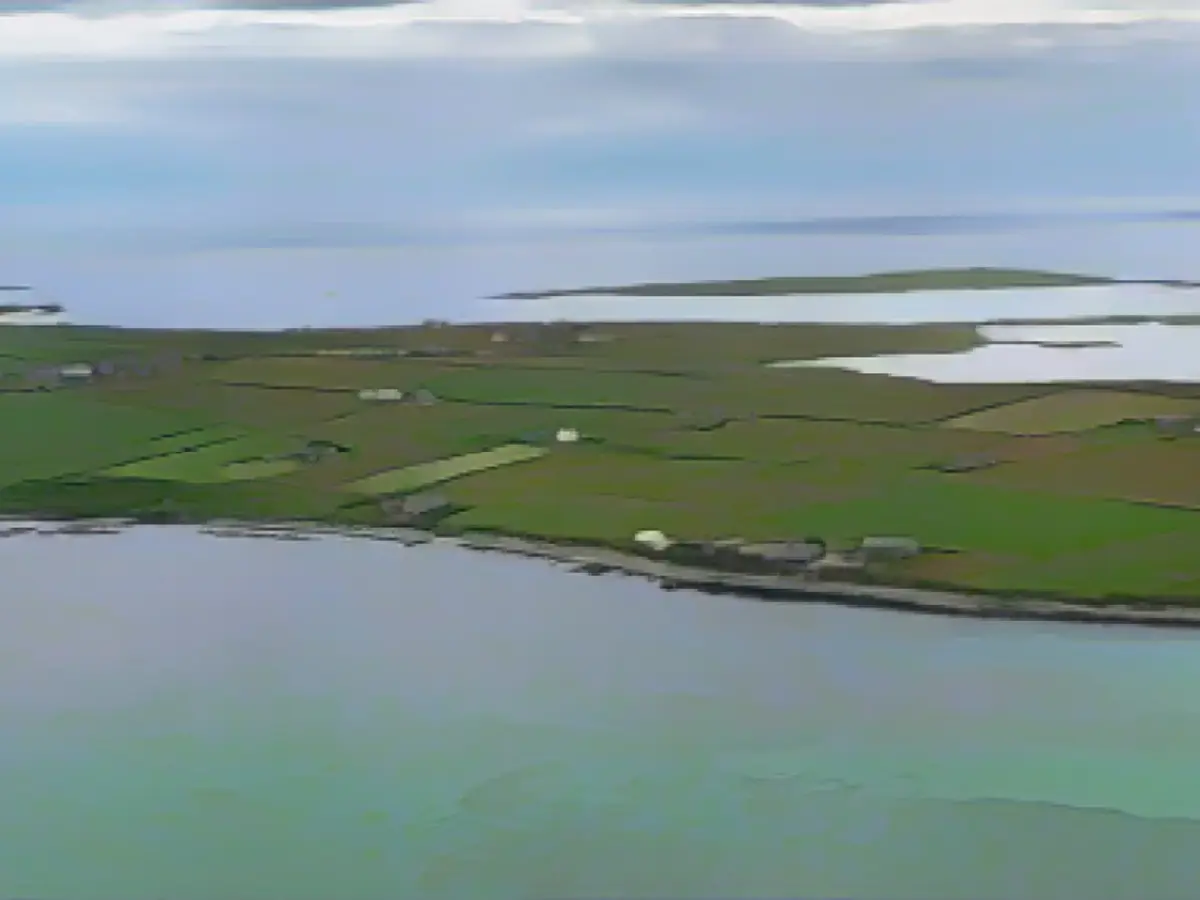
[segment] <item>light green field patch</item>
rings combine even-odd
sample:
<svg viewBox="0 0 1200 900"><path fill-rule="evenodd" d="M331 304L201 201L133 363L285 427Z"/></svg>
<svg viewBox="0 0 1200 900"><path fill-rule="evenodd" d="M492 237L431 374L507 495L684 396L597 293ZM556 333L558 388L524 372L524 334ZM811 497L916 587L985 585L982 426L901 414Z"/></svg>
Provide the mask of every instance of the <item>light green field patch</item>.
<svg viewBox="0 0 1200 900"><path fill-rule="evenodd" d="M544 448L520 444L510 444L488 450L382 472L348 484L347 489L356 493L378 495L403 492L446 481L472 473L531 460L544 456L548 451Z"/></svg>
<svg viewBox="0 0 1200 900"><path fill-rule="evenodd" d="M214 484L231 480L227 472L228 465L245 463L252 465L270 461L266 459L295 449L296 442L280 436L268 435L246 435L193 449L155 457L109 469L102 473L106 476L180 481L198 484Z"/></svg>
<svg viewBox="0 0 1200 900"><path fill-rule="evenodd" d="M1125 422L1162 416L1196 414L1200 411L1200 402L1194 399L1172 397L1138 392L1114 390L1080 389L1063 391L980 410L948 420L943 424L949 428L1008 433L1016 435L1080 432Z"/></svg>
<svg viewBox="0 0 1200 900"><path fill-rule="evenodd" d="M146 448L150 451L147 456L162 456L235 439L245 434L244 429L222 424L209 427L199 428L176 434L166 435L151 441Z"/></svg>
<svg viewBox="0 0 1200 900"><path fill-rule="evenodd" d="M224 481L241 481L275 477L288 474L301 468L302 464L298 460L280 459L262 459L226 464L221 470Z"/></svg>
<svg viewBox="0 0 1200 900"><path fill-rule="evenodd" d="M19 481L90 472L148 455L146 445L160 436L177 435L188 428L207 424L211 420L196 412L120 408L94 401L79 390L42 393L18 393L0 394L0 422L3 428L3 439L0 443L0 484L11 484Z"/></svg>

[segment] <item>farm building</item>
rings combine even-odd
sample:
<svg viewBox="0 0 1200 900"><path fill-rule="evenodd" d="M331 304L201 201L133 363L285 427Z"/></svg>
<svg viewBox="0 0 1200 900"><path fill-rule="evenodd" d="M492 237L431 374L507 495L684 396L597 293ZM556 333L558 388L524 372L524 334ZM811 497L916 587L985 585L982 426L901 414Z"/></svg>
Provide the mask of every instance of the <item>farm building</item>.
<svg viewBox="0 0 1200 900"><path fill-rule="evenodd" d="M350 448L327 440L311 440L300 450L287 455L287 458L296 459L306 463L316 463L333 456L349 452Z"/></svg>
<svg viewBox="0 0 1200 900"><path fill-rule="evenodd" d="M64 378L74 380L88 379L94 376L95 370L92 365L84 363L75 363L62 366L58 369L58 373Z"/></svg>
<svg viewBox="0 0 1200 900"><path fill-rule="evenodd" d="M634 542L646 548L660 552L665 550L672 545L672 541L661 531L652 529L638 531L634 536Z"/></svg>
<svg viewBox="0 0 1200 900"><path fill-rule="evenodd" d="M559 428L555 435L555 440L560 443L574 443L580 441L580 434L578 430L573 428Z"/></svg>
<svg viewBox="0 0 1200 900"><path fill-rule="evenodd" d="M411 351L410 356L421 358L435 358L452 357L460 354L452 348L437 345L427 345Z"/></svg>
<svg viewBox="0 0 1200 900"><path fill-rule="evenodd" d="M387 497L380 501L381 509L389 521L396 524L413 524L430 515L450 510L452 506L446 495L436 491L428 491L397 497Z"/></svg>
<svg viewBox="0 0 1200 900"><path fill-rule="evenodd" d="M823 542L815 540L801 540L797 541L779 541L744 544L738 548L738 552L744 556L765 562L789 566L806 566L822 558L825 553L825 546Z"/></svg>
<svg viewBox="0 0 1200 900"><path fill-rule="evenodd" d="M409 401L418 405L425 406L433 405L438 402L438 398L430 391L424 388L418 388L405 398Z"/></svg>
<svg viewBox="0 0 1200 900"><path fill-rule="evenodd" d="M577 336L577 343L607 343L615 340L615 335L603 332L588 331Z"/></svg>
<svg viewBox="0 0 1200 900"><path fill-rule="evenodd" d="M404 391L394 388L376 388L372 389L363 389L358 392L359 399L371 401L401 401L405 399L405 395Z"/></svg>
<svg viewBox="0 0 1200 900"><path fill-rule="evenodd" d="M857 550L858 555L866 561L878 561L899 560L911 558L921 553L921 547L918 541L910 537L898 536L869 536L862 539Z"/></svg>
<svg viewBox="0 0 1200 900"><path fill-rule="evenodd" d="M1000 460L994 456L984 455L975 455L956 458L935 466L938 471L948 474L963 473L982 470L999 465Z"/></svg>
<svg viewBox="0 0 1200 900"><path fill-rule="evenodd" d="M503 331L499 331L491 333L490 339L492 343L506 343L509 341L509 337L507 333Z"/></svg>
<svg viewBox="0 0 1200 900"><path fill-rule="evenodd" d="M1153 421L1154 427L1159 434L1172 436L1195 433L1200 429L1200 417L1187 415L1167 415L1155 417Z"/></svg>

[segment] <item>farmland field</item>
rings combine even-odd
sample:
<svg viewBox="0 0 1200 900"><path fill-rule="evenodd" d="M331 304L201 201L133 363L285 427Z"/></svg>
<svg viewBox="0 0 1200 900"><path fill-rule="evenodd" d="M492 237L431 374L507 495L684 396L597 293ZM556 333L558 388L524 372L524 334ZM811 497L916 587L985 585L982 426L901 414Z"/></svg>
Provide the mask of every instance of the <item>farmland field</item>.
<svg viewBox="0 0 1200 900"><path fill-rule="evenodd" d="M479 471L534 460L548 452L543 448L520 445L506 445L493 449L382 472L349 484L346 489L356 493L380 495L409 491Z"/></svg>
<svg viewBox="0 0 1200 900"><path fill-rule="evenodd" d="M193 450L184 450L108 469L101 473L108 477L175 480L194 483L215 483L230 480L225 468L232 463L249 462L296 449L296 441L279 436L257 434L243 436L203 446Z"/></svg>
<svg viewBox="0 0 1200 900"><path fill-rule="evenodd" d="M942 384L823 368L768 369L771 359L959 349L977 339L973 329L957 326L647 324L604 324L603 339L572 345L570 328L492 325L250 334L75 328L17 335L0 330L0 361L16 372L24 360L93 361L107 353L150 358L183 354L174 366L142 368L61 390L28 391L13 377L0 392L0 513L133 514L190 520L210 517L309 518L372 525L387 521L377 498L437 484L456 510L436 526L451 533L475 528L626 546L635 531L653 527L678 538L767 540L818 537L843 550L871 533L912 537L929 552L885 571L891 577L998 592L1059 591L1081 597L1200 592L1200 481L1193 476L1200 438L1161 439L1148 418L1200 410L1200 387L1184 385ZM360 387L428 388L436 396L430 405L361 400ZM366 347L413 350L437 346L456 356L358 358L331 351ZM557 443L558 429L578 430L582 442Z"/></svg>
<svg viewBox="0 0 1200 900"><path fill-rule="evenodd" d="M983 431L1005 432L1012 434L1042 434L1079 432L1132 420L1171 415L1200 413L1200 400L1167 397L1115 390L1065 390L1053 394L986 409L960 416L946 422L947 427Z"/></svg>
<svg viewBox="0 0 1200 900"><path fill-rule="evenodd" d="M3 425L3 439L0 443L0 483L11 483L28 479L42 478L113 465L145 454L146 444L156 438L205 422L205 416L195 411L164 412L113 407L76 392L63 391L43 394L26 393L0 394L0 421Z"/></svg>

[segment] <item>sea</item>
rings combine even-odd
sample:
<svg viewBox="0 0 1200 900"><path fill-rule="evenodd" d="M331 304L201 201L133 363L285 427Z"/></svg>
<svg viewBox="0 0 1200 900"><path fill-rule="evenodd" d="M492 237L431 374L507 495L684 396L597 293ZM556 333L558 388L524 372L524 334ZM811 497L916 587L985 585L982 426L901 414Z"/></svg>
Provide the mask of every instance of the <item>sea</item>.
<svg viewBox="0 0 1200 900"><path fill-rule="evenodd" d="M777 604L662 589L631 577L581 575L546 563L435 544L412 547L335 536L289 542L212 536L184 526L142 526L103 536L29 534L0 539L0 734L0 896L36 900L345 900L531 898L841 898L845 900L1193 900L1200 878L1200 695L1200 634L1146 628L959 620L810 603Z"/></svg>

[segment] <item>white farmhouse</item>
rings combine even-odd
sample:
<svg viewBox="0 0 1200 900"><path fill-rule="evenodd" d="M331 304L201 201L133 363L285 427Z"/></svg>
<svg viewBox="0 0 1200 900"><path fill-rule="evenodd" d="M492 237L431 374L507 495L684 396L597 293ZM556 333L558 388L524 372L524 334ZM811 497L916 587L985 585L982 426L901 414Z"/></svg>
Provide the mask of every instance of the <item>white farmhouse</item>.
<svg viewBox="0 0 1200 900"><path fill-rule="evenodd" d="M580 441L580 435L577 429L571 428L561 428L557 430L555 438L558 443L574 443Z"/></svg>
<svg viewBox="0 0 1200 900"><path fill-rule="evenodd" d="M672 542L662 531L656 530L644 530L637 532L634 536L635 543L639 544L655 551L661 552L667 549L671 546Z"/></svg>

